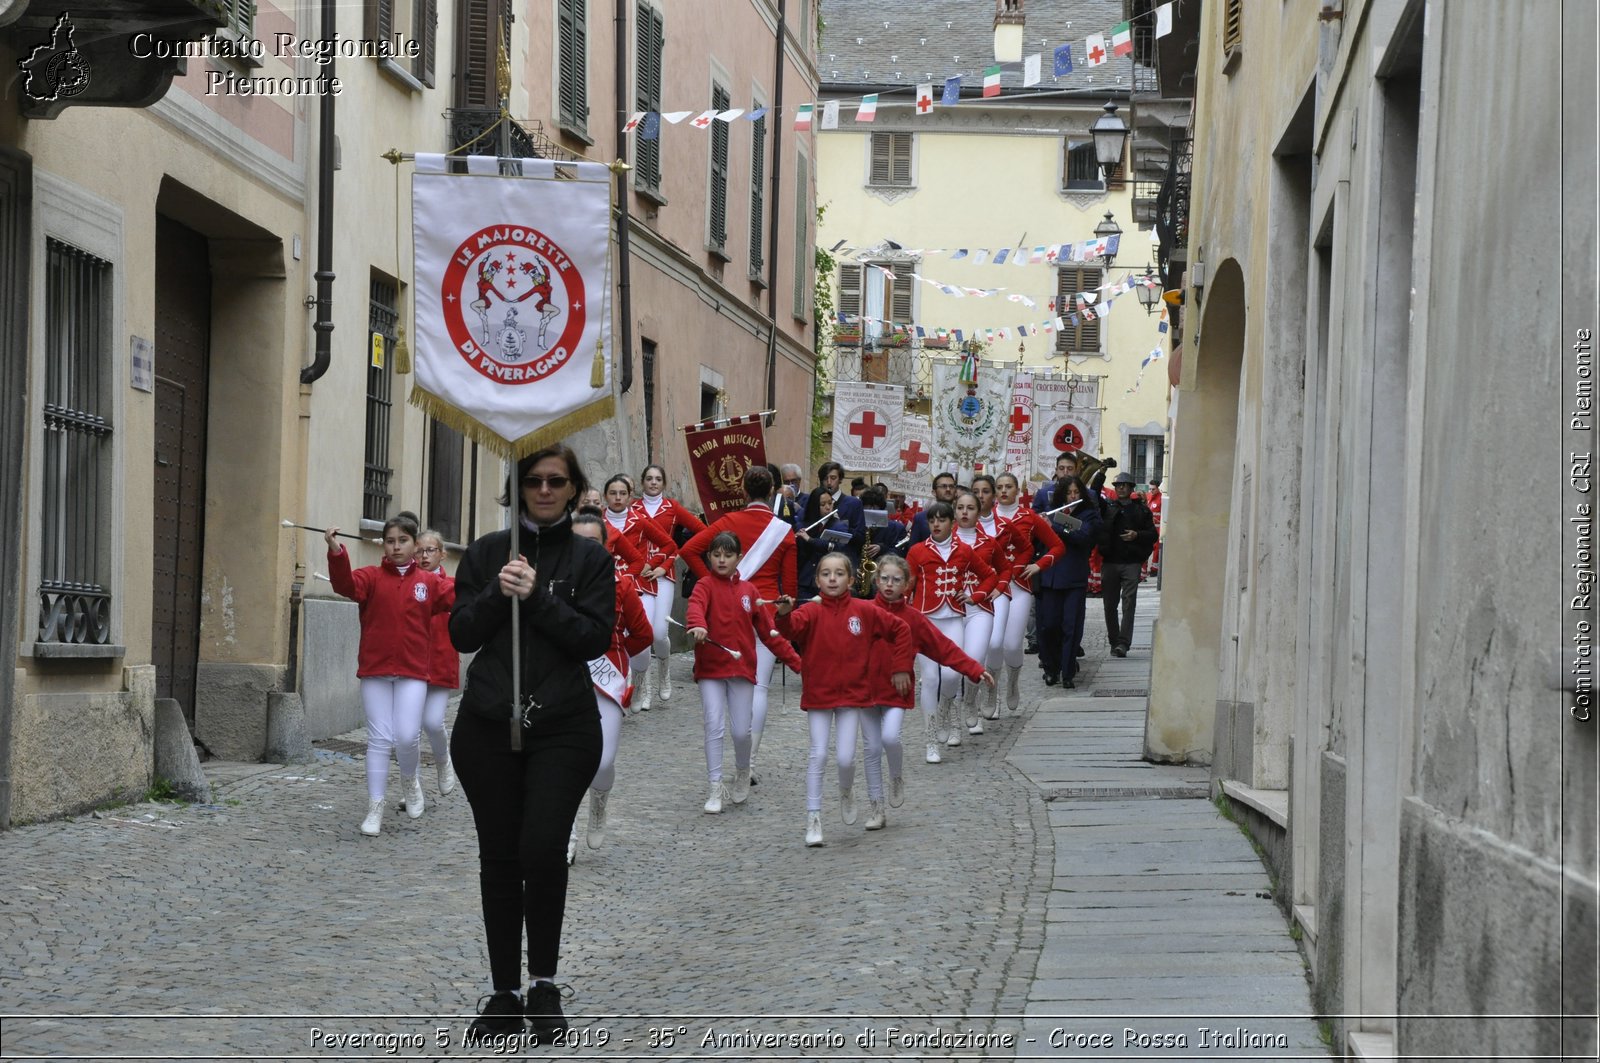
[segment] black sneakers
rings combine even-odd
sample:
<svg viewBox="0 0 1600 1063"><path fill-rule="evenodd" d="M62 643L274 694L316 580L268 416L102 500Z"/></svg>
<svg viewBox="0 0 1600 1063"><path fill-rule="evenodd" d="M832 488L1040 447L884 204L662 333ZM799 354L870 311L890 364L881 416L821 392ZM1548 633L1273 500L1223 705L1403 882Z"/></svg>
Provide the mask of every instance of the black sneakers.
<svg viewBox="0 0 1600 1063"><path fill-rule="evenodd" d="M1127 647L1119 644L1113 646L1111 650L1112 655L1121 658L1126 657L1128 652Z"/></svg>
<svg viewBox="0 0 1600 1063"><path fill-rule="evenodd" d="M561 997L573 995L570 987L561 987L551 982L534 982L528 990L523 1011L531 1034L539 1043L547 1044L552 1042L569 1028L561 1008Z"/></svg>
<svg viewBox="0 0 1600 1063"><path fill-rule="evenodd" d="M1053 672L1045 671L1043 675L1045 684L1054 687L1059 681L1059 674Z"/></svg>
<svg viewBox="0 0 1600 1063"><path fill-rule="evenodd" d="M480 1010L478 1018L468 1028L466 1039L469 1043L489 1038L519 1035L524 1032L523 1001L515 991L499 991L488 996L486 1005L481 997L479 1001Z"/></svg>
<svg viewBox="0 0 1600 1063"><path fill-rule="evenodd" d="M1075 648L1075 657L1082 658L1086 656L1086 652L1081 645Z"/></svg>

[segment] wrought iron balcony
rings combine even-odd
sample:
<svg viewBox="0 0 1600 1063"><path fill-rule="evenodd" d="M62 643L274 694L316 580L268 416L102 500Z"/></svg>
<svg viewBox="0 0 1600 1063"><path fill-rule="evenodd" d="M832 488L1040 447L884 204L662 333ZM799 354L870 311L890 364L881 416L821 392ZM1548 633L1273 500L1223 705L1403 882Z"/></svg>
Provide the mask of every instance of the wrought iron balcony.
<svg viewBox="0 0 1600 1063"><path fill-rule="evenodd" d="M502 113L496 108L457 108L444 112L449 128L449 140L452 150L464 149L463 154L498 155L502 153L511 158L537 158L561 161L573 161L579 158L544 134L540 121L508 119L504 127L496 128Z"/></svg>

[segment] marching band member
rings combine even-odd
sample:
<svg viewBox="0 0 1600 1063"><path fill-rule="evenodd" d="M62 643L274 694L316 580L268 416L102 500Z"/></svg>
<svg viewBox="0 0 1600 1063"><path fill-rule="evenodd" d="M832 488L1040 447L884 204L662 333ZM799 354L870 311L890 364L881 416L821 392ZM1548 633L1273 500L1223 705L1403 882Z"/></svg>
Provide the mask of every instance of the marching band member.
<svg viewBox="0 0 1600 1063"><path fill-rule="evenodd" d="M612 541L628 540L636 552L644 556L646 565L635 574L638 591L647 614L651 616L653 633L662 586L660 578L672 570L678 548L669 533L630 506L632 486L628 477L618 474L607 480L604 490L606 505L605 519L615 534L609 537ZM634 656L630 668L636 690L641 695L638 711L648 711L653 703L649 677L650 655L648 647ZM620 557L622 549L619 544L613 552ZM652 643L660 636L656 633Z"/></svg>
<svg viewBox="0 0 1600 1063"><path fill-rule="evenodd" d="M995 640L991 638L990 670L994 671L1003 663L1006 670L1006 704L1014 712L1020 704L1019 679L1025 661L1024 640L1030 614L1034 607L1033 578L1059 561L1064 551L1064 544L1048 520L1020 502L1020 484L1014 475L1005 473L996 478L997 500L994 511L1010 524L1011 535L1007 543L1006 563L1011 566L1010 605L1002 634L998 658L994 650Z"/></svg>
<svg viewBox="0 0 1600 1063"><path fill-rule="evenodd" d="M978 523L980 500L972 489L960 489L955 504L956 522L955 537L970 548L995 574L992 591L964 612L961 643L964 652L978 660L984 660L989 652L991 635L999 617L999 606L1006 598L1009 575L1004 558L1004 545L1010 534L1002 527L998 538L987 535ZM965 726L970 735L981 735L984 731L977 704L978 684L964 683L963 698ZM964 578L969 591L979 583L978 573L969 569ZM954 734L948 744L954 746L960 743L959 727L952 721ZM986 485L991 492L994 484L990 479Z"/></svg>
<svg viewBox="0 0 1600 1063"><path fill-rule="evenodd" d="M655 626L654 655L656 659L658 683L656 693L663 703L671 698L670 665L670 626L668 621L672 614L677 591L675 561L677 551L675 545L672 550L646 551L655 576L648 589L654 597L646 603ZM679 502L663 494L666 480L664 467L651 463L641 473L642 496L629 506L629 512L650 521L675 544L677 530L681 528L689 535L697 534L706 526Z"/></svg>

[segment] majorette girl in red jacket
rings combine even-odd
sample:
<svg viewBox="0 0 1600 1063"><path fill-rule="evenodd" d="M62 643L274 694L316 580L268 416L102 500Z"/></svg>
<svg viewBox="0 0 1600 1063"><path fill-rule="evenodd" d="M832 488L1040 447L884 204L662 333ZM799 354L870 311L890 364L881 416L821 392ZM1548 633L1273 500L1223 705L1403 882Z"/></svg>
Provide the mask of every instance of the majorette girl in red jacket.
<svg viewBox="0 0 1600 1063"><path fill-rule="evenodd" d="M680 502L662 494L666 484L665 471L660 465L647 465L641 474L641 497L631 504L630 512L647 519L675 543L682 528L686 537L697 533L706 526ZM655 599L645 603L655 625L654 653L657 671L656 695L664 701L671 697L669 618L672 614L677 592L674 550L670 555L650 553L649 561L660 573Z"/></svg>
<svg viewBox="0 0 1600 1063"><path fill-rule="evenodd" d="M847 554L831 552L820 561L817 572L819 599L795 609L790 598L779 605L780 619L805 664L801 708L806 711L810 737L807 782L806 846L823 845L821 824L822 782L830 727L837 721L836 756L841 792L841 819L852 825L858 816L853 791L855 745L861 707L874 705L880 683L877 673L886 672L896 692L910 693L913 650L908 624L866 600L851 597L855 566ZM880 821L882 817L883 789L879 761L870 757L866 766L869 797Z"/></svg>
<svg viewBox="0 0 1600 1063"><path fill-rule="evenodd" d="M604 655L589 662L591 678L596 691L603 741L601 760L589 790L589 816L586 838L588 849L598 849L603 845L608 799L616 779L615 764L619 747L622 721L633 694L629 664L630 657L649 648L652 637L651 626L631 576L619 573L616 584L616 620L611 645ZM608 523L599 511L584 506L572 516L572 531L606 545L611 536ZM569 861L575 854L576 828L573 843L569 848Z"/></svg>
<svg viewBox="0 0 1600 1063"><path fill-rule="evenodd" d="M907 623L919 661L927 660L953 669L969 681L993 683L993 678L980 663L963 652L959 646L946 637L921 613L910 607L907 595L912 577L911 568L905 560L894 554L879 558L876 605ZM880 686L878 698L880 720L875 720L873 710L863 710L862 729L869 761L876 755L875 740L881 729L881 748L886 752L890 770L889 805L898 808L903 802L903 750L901 732L904 712L911 707L911 693L902 694L886 683ZM941 759L934 735L933 714L924 713L928 763L939 763ZM873 824L869 815L868 828Z"/></svg>
<svg viewBox="0 0 1600 1063"><path fill-rule="evenodd" d="M931 537L911 547L907 559L915 573L912 606L928 618L945 636L963 646L963 651L980 659L987 649L986 637L981 649L977 649L977 629L971 630L972 644L967 643L966 617L977 613L987 622L991 614L967 606L971 603L980 605L992 594L998 578L987 558L988 550L979 551L954 535L956 509L948 503L937 502L925 510ZM960 746L962 726L952 707L960 692L961 680L953 670L925 661L922 665L922 702L924 711L934 713L937 738L951 746ZM977 505L969 498L970 518L975 522Z"/></svg>
<svg viewBox="0 0 1600 1063"><path fill-rule="evenodd" d="M661 597L667 594L669 602L673 584L669 581L676 562L677 548L670 532L661 528L649 518L631 507L632 483L627 477L619 474L611 477L604 486L605 516L612 539L627 539L638 554L643 554L645 565L635 574L642 604L652 623L652 645L659 644L666 636L670 606L664 613L658 608ZM650 680L650 655L648 647L632 659L630 671L634 685L640 696L639 711L647 711L653 703L653 690ZM663 700L671 695L669 685Z"/></svg>
<svg viewBox="0 0 1600 1063"><path fill-rule="evenodd" d="M756 687L756 647L758 639L776 658L798 672L802 662L791 645L777 632L770 608L761 602L755 583L739 578L738 569L742 551L739 539L729 531L714 535L704 556L709 565L708 573L696 582L686 607L686 626L695 646L694 675L700 690L704 714L705 752L710 792L703 810L711 814L720 813L728 800L741 805L749 795L753 751L753 703ZM722 781L724 733L732 731L735 756L735 779L731 792Z"/></svg>
<svg viewBox="0 0 1600 1063"><path fill-rule="evenodd" d="M1006 666L1006 700L1009 708L1016 710L1020 702L1019 678L1024 662L1024 643L1028 621L1033 609L1033 576L1050 567L1064 555L1065 545L1048 520L1028 506L1019 502L1020 486L1016 475L1005 473L996 478L997 503L994 511L1009 523L1011 533L1006 561L1011 565L1011 604L1000 640L1001 653L998 661L991 652L988 667L997 674L1000 663Z"/></svg>
<svg viewBox="0 0 1600 1063"><path fill-rule="evenodd" d="M429 681L421 723L422 732L427 738L435 760L440 796L453 792L457 782L450 759L445 721L450 696L460 685L460 657L449 637L447 611L432 615ZM415 563L420 567L439 576L441 585L453 597L455 581L444 572L445 549L443 537L435 530L425 529L419 534Z"/></svg>
<svg viewBox="0 0 1600 1063"><path fill-rule="evenodd" d="M360 832L371 837L380 833L391 750L397 760L406 789L405 805L412 819L422 815L424 802L419 779L421 722L430 674L433 614L450 611L454 588L445 588L439 576L414 564L419 530L414 514L402 513L386 522L383 529L384 561L352 571L348 553L336 541L337 527L326 530L330 582L336 592L358 603L361 629L357 671L368 732L366 771L369 805Z"/></svg>

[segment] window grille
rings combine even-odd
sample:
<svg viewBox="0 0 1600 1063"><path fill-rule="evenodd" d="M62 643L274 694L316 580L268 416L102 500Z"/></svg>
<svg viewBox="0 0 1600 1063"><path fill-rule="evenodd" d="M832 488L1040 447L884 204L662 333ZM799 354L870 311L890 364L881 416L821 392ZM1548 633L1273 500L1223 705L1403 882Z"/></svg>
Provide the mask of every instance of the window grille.
<svg viewBox="0 0 1600 1063"><path fill-rule="evenodd" d="M111 264L67 244L47 238L46 357L43 402L44 433L41 471L40 642L108 644L110 635L109 553L112 426L107 416L109 401Z"/></svg>
<svg viewBox="0 0 1600 1063"><path fill-rule="evenodd" d="M392 412L392 382L391 361L398 318L396 284L375 274L370 281L368 359L366 398L365 474L362 518L378 521L386 520L391 499L390 435ZM382 337L381 348L372 339L372 334Z"/></svg>

